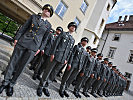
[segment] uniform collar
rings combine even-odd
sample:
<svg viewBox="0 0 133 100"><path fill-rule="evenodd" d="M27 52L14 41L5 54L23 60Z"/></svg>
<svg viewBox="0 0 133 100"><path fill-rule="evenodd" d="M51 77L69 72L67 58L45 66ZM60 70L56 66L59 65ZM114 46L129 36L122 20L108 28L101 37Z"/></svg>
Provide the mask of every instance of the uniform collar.
<svg viewBox="0 0 133 100"><path fill-rule="evenodd" d="M42 18L45 22L46 20L46 18L43 18L41 15L41 20Z"/></svg>

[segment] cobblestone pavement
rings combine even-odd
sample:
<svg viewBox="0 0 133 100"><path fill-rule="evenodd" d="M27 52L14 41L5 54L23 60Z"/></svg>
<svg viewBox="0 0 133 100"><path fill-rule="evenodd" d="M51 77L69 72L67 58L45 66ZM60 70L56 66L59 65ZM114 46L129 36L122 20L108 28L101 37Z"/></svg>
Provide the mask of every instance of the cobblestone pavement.
<svg viewBox="0 0 133 100"><path fill-rule="evenodd" d="M50 97L46 97L43 93L42 97L38 97L36 94L36 90L39 83L39 81L37 80L35 81L32 79L33 71L29 70L28 66L21 75L17 81L16 85L14 87L14 93L12 97L7 97L5 92L4 90L2 94L0 94L0 100L67 100L65 99L74 100L133 100L133 96L130 95L125 92L123 95L124 96L110 97L94 98L94 97L90 95L90 97L88 98L85 97L80 93L82 96L82 98L80 99L74 98L76 97L72 94L73 86L70 87L69 93L70 97L68 98L63 98L63 99L59 96L58 91L60 84L60 80L62 79L58 78L57 79L57 83L52 83L49 87ZM0 70L0 86L3 79L3 75L1 75L2 70L1 72ZM8 44L3 41L2 41L3 43L1 44ZM8 49L10 46L11 45L8 45ZM1 43L1 39L0 41Z"/></svg>

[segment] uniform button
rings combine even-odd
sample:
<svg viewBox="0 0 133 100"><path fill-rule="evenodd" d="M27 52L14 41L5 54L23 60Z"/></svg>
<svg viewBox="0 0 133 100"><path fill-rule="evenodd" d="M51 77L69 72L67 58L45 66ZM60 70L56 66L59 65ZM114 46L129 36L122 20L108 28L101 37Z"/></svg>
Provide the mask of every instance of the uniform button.
<svg viewBox="0 0 133 100"><path fill-rule="evenodd" d="M39 26L38 29L40 28Z"/></svg>
<svg viewBox="0 0 133 100"><path fill-rule="evenodd" d="M33 38L34 40L34 37Z"/></svg>
<svg viewBox="0 0 133 100"><path fill-rule="evenodd" d="M28 31L31 32L32 32L32 30Z"/></svg>
<svg viewBox="0 0 133 100"><path fill-rule="evenodd" d="M37 33L33 34L36 35L36 34Z"/></svg>
<svg viewBox="0 0 133 100"><path fill-rule="evenodd" d="M35 31L38 32L38 30Z"/></svg>

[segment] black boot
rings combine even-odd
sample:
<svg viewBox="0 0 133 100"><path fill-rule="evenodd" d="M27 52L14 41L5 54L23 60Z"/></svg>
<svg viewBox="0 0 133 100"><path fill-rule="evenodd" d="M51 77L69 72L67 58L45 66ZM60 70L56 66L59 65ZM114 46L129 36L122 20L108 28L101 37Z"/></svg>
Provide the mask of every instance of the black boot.
<svg viewBox="0 0 133 100"><path fill-rule="evenodd" d="M37 94L40 98L42 95L43 88L41 87L40 86L37 90Z"/></svg>
<svg viewBox="0 0 133 100"><path fill-rule="evenodd" d="M37 78L37 74L34 74L32 77L33 80L36 80Z"/></svg>
<svg viewBox="0 0 133 100"><path fill-rule="evenodd" d="M6 92L7 96L12 96L13 94L13 87L12 87L9 85L8 84L7 91Z"/></svg>
<svg viewBox="0 0 133 100"><path fill-rule="evenodd" d="M65 91L64 90L64 95L67 97L69 97L69 94Z"/></svg>
<svg viewBox="0 0 133 100"><path fill-rule="evenodd" d="M73 91L73 94L76 95L74 96L78 98L79 97L79 93L77 91Z"/></svg>
<svg viewBox="0 0 133 100"><path fill-rule="evenodd" d="M86 97L91 97L86 93L88 92L82 92L82 94Z"/></svg>
<svg viewBox="0 0 133 100"><path fill-rule="evenodd" d="M64 92L60 90L59 89L59 94L63 99L64 96Z"/></svg>
<svg viewBox="0 0 133 100"><path fill-rule="evenodd" d="M49 91L47 90L49 89L43 88L43 93L47 96L49 97L50 95Z"/></svg>
<svg viewBox="0 0 133 100"><path fill-rule="evenodd" d="M6 89L7 86L3 85L1 85L0 88L0 95L2 93L4 89Z"/></svg>

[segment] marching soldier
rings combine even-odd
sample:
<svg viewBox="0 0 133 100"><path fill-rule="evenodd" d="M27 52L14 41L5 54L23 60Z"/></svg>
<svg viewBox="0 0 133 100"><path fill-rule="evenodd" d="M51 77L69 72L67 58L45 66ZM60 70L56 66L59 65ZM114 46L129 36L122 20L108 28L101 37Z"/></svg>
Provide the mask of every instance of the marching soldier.
<svg viewBox="0 0 133 100"><path fill-rule="evenodd" d="M47 37L48 39L49 32L51 28L51 24L46 20L50 17L52 17L54 11L52 6L48 4L47 4L42 8L42 12L43 11L41 16L39 15L32 15L20 29L17 34L15 38L14 46L15 44L15 47L12 56L8 65L8 67L4 76L4 79L1 86L0 87L0 92L1 94L4 89L7 89L6 93L8 97L13 95L13 87L15 84L18 78L22 72L29 62L33 59L34 55L37 55L45 46L47 42ZM16 70L15 74L13 74L13 71ZM17 64L17 69L15 69L15 67Z"/></svg>
<svg viewBox="0 0 133 100"><path fill-rule="evenodd" d="M77 80L78 78L77 82L78 81L76 85L75 86L73 93L77 98L79 98L77 97L81 98L81 95L79 93L80 90L84 84L84 82L85 84L88 78L89 78L92 73L94 67L95 61L95 59L94 58L97 52L97 50L98 49L94 48L91 50L91 54L90 56L88 52L87 54L88 54L85 59L83 68L82 69L80 73L79 79L78 77Z"/></svg>
<svg viewBox="0 0 133 100"><path fill-rule="evenodd" d="M34 74L32 78L33 78L35 81L37 77L40 81L41 77L40 76L45 68L46 63L47 65L48 59L50 56L51 46L52 48L55 39L53 39L57 37L58 36L54 37L53 34L53 32L51 32L48 38L46 46L42 52L43 52L43 54L41 58L43 59L40 59L39 63L35 69ZM61 27L57 27L56 30L56 34L59 35L62 31L63 33L63 28Z"/></svg>
<svg viewBox="0 0 133 100"><path fill-rule="evenodd" d="M103 56L104 55L100 53L98 54L97 55L97 60L96 58L95 63L92 75L91 74L91 78L90 76L89 78L85 84L84 88L83 89L83 95L87 97L91 97L87 94L88 91L91 87L95 81L96 80L100 80L100 76L99 78L100 74L99 76L101 65L101 61Z"/></svg>
<svg viewBox="0 0 133 100"><path fill-rule="evenodd" d="M66 64L69 59L72 52L75 41L71 34L76 30L77 26L75 22L70 22L68 25L69 32L64 32L59 35L55 41L52 48L51 49L51 55L49 59L49 62L46 67L45 72L44 72L41 80L38 87L37 91L37 95L39 96L43 95L42 94L43 91L46 96L50 96L50 94L46 86L45 87L47 81L50 85L50 81L51 83L55 78L55 77L63 65Z"/></svg>
<svg viewBox="0 0 133 100"><path fill-rule="evenodd" d="M66 69L62 78L61 84L60 87L59 93L61 97L64 97L64 95L67 97L69 97L68 93L65 91L70 85L75 78L78 74L81 69L82 69L86 55L87 52L86 52L84 48L88 42L88 38L87 37L83 37L81 40L81 43L78 43L78 45L75 45L73 51L73 53L72 53Z"/></svg>

